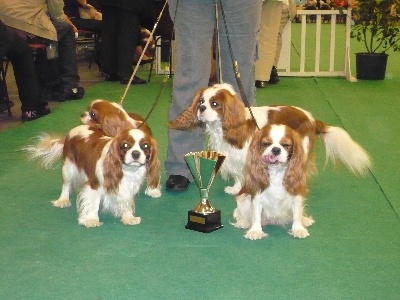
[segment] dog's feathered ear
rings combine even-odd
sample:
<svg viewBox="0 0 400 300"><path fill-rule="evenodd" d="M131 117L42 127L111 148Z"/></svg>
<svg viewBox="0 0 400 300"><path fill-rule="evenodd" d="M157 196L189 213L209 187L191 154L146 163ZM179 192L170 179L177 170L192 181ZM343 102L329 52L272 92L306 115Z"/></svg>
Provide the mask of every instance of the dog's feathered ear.
<svg viewBox="0 0 400 300"><path fill-rule="evenodd" d="M244 183L241 192L243 193L250 194L253 198L256 193L266 189L270 184L270 179L269 174L265 165L262 161L262 148L260 144L262 135L262 130L258 130L254 135L251 142L246 158L244 169Z"/></svg>
<svg viewBox="0 0 400 300"><path fill-rule="evenodd" d="M111 191L115 192L116 191L123 176L122 169L122 163L120 153L120 142L118 138L114 138L111 144L103 163L104 177L104 186L107 191Z"/></svg>
<svg viewBox="0 0 400 300"><path fill-rule="evenodd" d="M147 186L153 189L155 188L159 188L160 184L160 178L161 164L158 157L158 145L156 141L152 138L150 138L151 150L150 156L147 159L146 167L147 171Z"/></svg>
<svg viewBox="0 0 400 300"><path fill-rule="evenodd" d="M289 127L286 127L286 131L289 131L293 141L292 151L291 151L289 160L289 164L284 177L283 183L289 193L295 194L299 192L304 195L307 191L307 168L306 170L307 163L307 159L302 144L300 135L295 131Z"/></svg>
<svg viewBox="0 0 400 300"><path fill-rule="evenodd" d="M237 95L232 95L229 91L223 90L221 95L223 98L223 112L222 123L224 138L227 142L238 149L242 149L244 145L255 129L255 124L252 120L246 119L246 110L245 106L241 100L239 99Z"/></svg>
<svg viewBox="0 0 400 300"><path fill-rule="evenodd" d="M125 129L127 129L134 128L131 123L121 118L113 118L106 116L105 116L102 123L100 128L107 136L114 137L119 134L119 133Z"/></svg>
<svg viewBox="0 0 400 300"><path fill-rule="evenodd" d="M222 102L224 103L222 123L223 128L231 128L243 125L246 121L245 108L244 103L239 99L237 95L232 95L229 91L225 90L221 90L220 93L221 93L218 97L222 96L224 101Z"/></svg>
<svg viewBox="0 0 400 300"><path fill-rule="evenodd" d="M191 105L184 111L181 114L176 120L169 121L168 125L170 129L183 130L189 130L194 128L198 126L199 125L199 121L197 117L197 112L199 105L200 98L201 98L205 88L198 90L194 97Z"/></svg>

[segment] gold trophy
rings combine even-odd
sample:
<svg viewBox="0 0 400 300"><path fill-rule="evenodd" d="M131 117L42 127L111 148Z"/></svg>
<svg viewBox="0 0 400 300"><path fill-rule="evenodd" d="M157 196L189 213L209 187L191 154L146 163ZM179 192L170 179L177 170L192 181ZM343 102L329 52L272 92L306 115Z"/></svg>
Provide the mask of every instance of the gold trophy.
<svg viewBox="0 0 400 300"><path fill-rule="evenodd" d="M209 191L211 185L225 159L225 156L214 151L201 151L199 152L191 152L185 155L184 158L200 191L201 200L195 209L188 211L188 222L186 226L187 229L208 233L224 227L221 223L221 211L214 208L210 203L208 199Z"/></svg>

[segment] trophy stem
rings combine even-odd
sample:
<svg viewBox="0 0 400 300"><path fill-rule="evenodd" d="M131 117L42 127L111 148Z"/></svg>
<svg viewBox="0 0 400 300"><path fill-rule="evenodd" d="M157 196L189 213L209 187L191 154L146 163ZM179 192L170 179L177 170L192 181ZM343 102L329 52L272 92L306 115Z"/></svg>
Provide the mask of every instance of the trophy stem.
<svg viewBox="0 0 400 300"><path fill-rule="evenodd" d="M216 210L210 203L208 199L208 193L209 193L208 189L202 189L200 190L201 200L198 206L193 210L198 213L207 214L214 213Z"/></svg>

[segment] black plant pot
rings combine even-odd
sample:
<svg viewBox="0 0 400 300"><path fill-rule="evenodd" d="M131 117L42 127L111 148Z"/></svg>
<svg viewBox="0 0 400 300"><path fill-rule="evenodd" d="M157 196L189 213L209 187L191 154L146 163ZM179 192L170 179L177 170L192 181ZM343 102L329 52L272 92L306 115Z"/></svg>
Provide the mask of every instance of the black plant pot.
<svg viewBox="0 0 400 300"><path fill-rule="evenodd" d="M374 53L356 53L356 75L357 79L378 80L383 80L385 77L388 54Z"/></svg>

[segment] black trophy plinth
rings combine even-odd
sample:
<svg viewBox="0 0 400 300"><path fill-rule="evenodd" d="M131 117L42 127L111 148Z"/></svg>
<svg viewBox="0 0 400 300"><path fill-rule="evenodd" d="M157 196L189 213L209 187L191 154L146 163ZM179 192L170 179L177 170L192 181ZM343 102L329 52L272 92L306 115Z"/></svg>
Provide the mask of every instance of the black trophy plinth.
<svg viewBox="0 0 400 300"><path fill-rule="evenodd" d="M191 211L188 211L188 222L185 228L188 229L205 233L209 233L213 231L217 230L223 227L221 223L221 211L219 210L215 210L214 212L206 214L200 213L193 210L189 210Z"/></svg>

